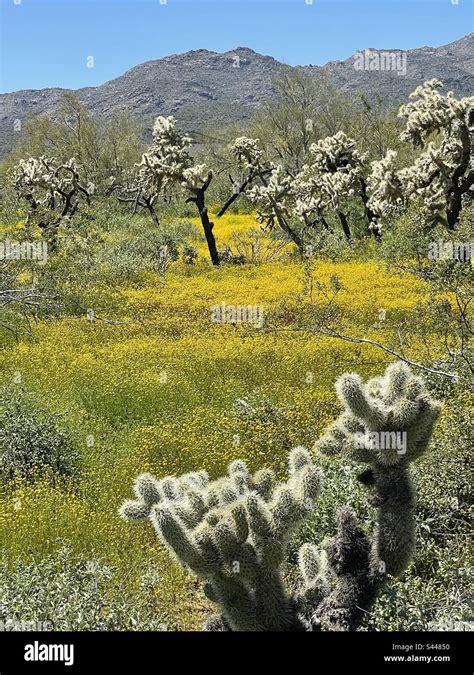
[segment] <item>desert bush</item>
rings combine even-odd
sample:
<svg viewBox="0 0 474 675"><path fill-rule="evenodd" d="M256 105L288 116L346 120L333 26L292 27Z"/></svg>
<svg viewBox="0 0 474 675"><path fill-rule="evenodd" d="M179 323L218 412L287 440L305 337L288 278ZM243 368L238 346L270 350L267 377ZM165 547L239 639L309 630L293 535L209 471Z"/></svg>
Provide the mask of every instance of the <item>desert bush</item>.
<svg viewBox="0 0 474 675"><path fill-rule="evenodd" d="M12 565L0 557L0 623L4 630L38 630L38 624L43 630L74 631L167 630L171 628L166 616L160 616L149 599L149 594L138 591L133 594L124 590L117 581L115 569L92 556L88 559L74 555L68 547L61 547L55 555L49 555L40 560L33 558L18 561Z"/></svg>
<svg viewBox="0 0 474 675"><path fill-rule="evenodd" d="M187 244L184 244L182 251L182 260L184 264L189 265L193 265L197 258L198 254L195 247Z"/></svg>
<svg viewBox="0 0 474 675"><path fill-rule="evenodd" d="M266 236L260 231L253 229L241 234L234 234L230 240L230 247L235 250L235 256L249 264L262 264L278 260L286 254L287 242Z"/></svg>
<svg viewBox="0 0 474 675"><path fill-rule="evenodd" d="M17 385L11 385L0 390L0 474L7 479L24 478L31 480L48 475L72 478L76 476L79 468L79 457L70 432L61 421L59 416L31 403L26 391Z"/></svg>
<svg viewBox="0 0 474 675"><path fill-rule="evenodd" d="M236 265L244 265L247 261L244 255L238 253L234 253L229 245L224 245L219 251L219 260L221 264Z"/></svg>
<svg viewBox="0 0 474 675"><path fill-rule="evenodd" d="M160 274L164 274L169 268L172 262L178 260L181 241L179 233L170 229L144 233L128 240L123 240L115 247L106 246L102 249L103 263L111 271L115 270L118 275L124 275L129 279L144 271L155 271Z"/></svg>

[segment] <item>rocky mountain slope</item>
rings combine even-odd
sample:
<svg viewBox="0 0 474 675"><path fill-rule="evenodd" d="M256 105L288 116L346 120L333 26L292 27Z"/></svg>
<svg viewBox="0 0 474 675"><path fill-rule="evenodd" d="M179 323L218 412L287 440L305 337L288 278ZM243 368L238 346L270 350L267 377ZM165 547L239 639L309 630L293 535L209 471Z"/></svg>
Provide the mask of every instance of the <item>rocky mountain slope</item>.
<svg viewBox="0 0 474 675"><path fill-rule="evenodd" d="M272 84L275 77L292 68L270 57L259 54L248 48L237 48L225 53L200 50L170 56L138 65L117 78L99 86L76 90L77 94L94 116L107 117L120 110L127 110L148 125L157 114L174 114L186 130L199 130L205 128L217 128L249 119L264 99L272 96L274 92ZM438 48L425 47L398 53L398 61L393 61L395 69L387 71L356 69L362 54L357 53L344 61L335 61L322 66L300 66L302 70L316 76L322 72L327 74L339 89L355 94L363 93L372 98L378 95L386 106L400 104L416 86L426 79L437 77L445 83L446 88L463 95L474 93L474 33L455 42ZM65 89L24 90L0 95L0 156L4 155L14 144L20 133L18 119L22 122L30 115L44 114L53 115ZM374 54L384 55L376 50L369 50L363 68L374 62Z"/></svg>

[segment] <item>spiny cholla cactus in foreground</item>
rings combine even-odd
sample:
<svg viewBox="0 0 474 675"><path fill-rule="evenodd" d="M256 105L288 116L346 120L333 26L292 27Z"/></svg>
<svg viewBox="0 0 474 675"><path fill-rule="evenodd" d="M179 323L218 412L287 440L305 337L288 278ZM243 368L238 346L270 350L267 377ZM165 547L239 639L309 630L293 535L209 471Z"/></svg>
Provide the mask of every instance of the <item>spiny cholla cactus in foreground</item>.
<svg viewBox="0 0 474 675"><path fill-rule="evenodd" d="M345 374L337 381L336 390L346 409L315 446L319 451L331 454L343 450L355 461L369 464L369 470L361 474L361 481L375 487L377 511L375 531L371 537L364 531L351 508L345 507L339 511L335 538L318 543L304 543L297 554L302 584L292 593L285 589L281 572L289 540L296 529L313 509L320 487L320 473L310 453L301 446L292 450L289 457L289 479L278 483L272 471L264 468L251 476L244 462L237 460L229 465L227 476L211 482L205 471L157 480L149 474L140 475L133 486L137 499L123 503L120 513L127 521L150 518L161 540L180 563L204 581L206 596L220 606L221 613L207 622L207 630L355 630L360 623L363 613L369 610L387 574L398 575L406 568L414 549L414 494L408 472L408 465L425 451L440 407L426 392L421 381L401 362L389 367L384 376L370 380L365 385L356 374ZM404 439L404 444L379 443L383 433Z"/></svg>
<svg viewBox="0 0 474 675"><path fill-rule="evenodd" d="M252 476L244 462L237 460L228 466L228 476L210 482L205 472L187 474L178 479L169 477L159 481L148 474L139 475L134 487L137 500L126 502L120 512L125 519L134 520L150 517L160 538L178 560L206 582L205 589L207 596L221 606L224 615L212 619L212 627L254 631L263 630L296 630L302 627L283 584L280 569L285 558L286 546L291 535L312 508L320 487L320 474L307 450L298 447L290 453L289 465L290 477L287 482L277 483L272 471L263 469Z"/></svg>
<svg viewBox="0 0 474 675"><path fill-rule="evenodd" d="M376 377L364 383L357 374L344 374L336 383L336 390L345 407L345 411L316 444L318 450L327 454L333 454L341 450L357 463L369 465L359 478L368 485L373 485L376 491L377 523L372 552L372 567L396 576L404 570L412 555L414 548L414 518L415 496L408 470L409 464L423 454L426 449L431 436L434 424L440 412L440 404L429 397L420 378L414 376L406 364L399 362L388 367L383 377Z"/></svg>

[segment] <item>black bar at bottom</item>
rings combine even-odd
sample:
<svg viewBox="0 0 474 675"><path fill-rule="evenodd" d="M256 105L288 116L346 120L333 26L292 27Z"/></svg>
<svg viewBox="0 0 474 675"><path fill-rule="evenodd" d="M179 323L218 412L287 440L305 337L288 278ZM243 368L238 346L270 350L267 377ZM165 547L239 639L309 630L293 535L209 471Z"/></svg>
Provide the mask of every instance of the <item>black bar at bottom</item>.
<svg viewBox="0 0 474 675"><path fill-rule="evenodd" d="M362 670L366 668L378 673L452 673L456 675L471 675L473 670L468 641L472 646L472 635L468 632L401 633L144 633L28 633L2 632L0 636L0 675L19 675L25 673L83 673L87 675L127 671L138 673L145 667L152 672L174 669L180 672L184 667L211 670L242 669L244 674L258 666L267 669L274 664L281 670L293 663L291 670L305 667L316 673L337 673L342 668Z"/></svg>

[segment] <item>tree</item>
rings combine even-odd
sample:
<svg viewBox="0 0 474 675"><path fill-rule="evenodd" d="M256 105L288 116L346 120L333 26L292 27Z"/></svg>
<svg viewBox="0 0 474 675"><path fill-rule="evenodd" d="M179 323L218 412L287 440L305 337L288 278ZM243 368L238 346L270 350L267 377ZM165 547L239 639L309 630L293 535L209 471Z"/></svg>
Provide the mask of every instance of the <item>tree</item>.
<svg viewBox="0 0 474 675"><path fill-rule="evenodd" d="M284 74L274 80L275 97L264 102L261 108L256 114L248 128L249 135L259 138L268 158L283 166L291 175L295 175L305 163L311 144L323 137L334 134L346 128L352 113L352 103L349 97L337 91L324 75L313 76L298 69Z"/></svg>
<svg viewBox="0 0 474 675"><path fill-rule="evenodd" d="M285 171L282 165L278 165L272 168L268 181L263 179L262 185L256 185L249 192L247 197L257 205L258 220L263 227L273 229L276 223L289 239L295 243L299 250L303 252L304 242L296 227L291 224L295 199L294 181Z"/></svg>
<svg viewBox="0 0 474 675"><path fill-rule="evenodd" d="M196 164L190 153L192 140L189 136L181 134L177 129L174 117L158 116L155 121L152 134L152 143L143 155L141 160L128 175L128 179L122 184L112 184L111 191L117 193L119 201L132 203L134 212L139 208L147 208L156 224L160 224L154 206L159 197L167 198L179 189L186 194L186 203L194 203L198 210L208 246L210 257L213 265L219 265L219 257L213 231L214 224L210 221L205 201L205 194L212 180L213 175L204 164Z"/></svg>
<svg viewBox="0 0 474 675"><path fill-rule="evenodd" d="M216 266L220 265L220 260L213 231L214 223L209 219L208 210L205 201L205 194L212 180L213 176L212 171L208 171L205 164L200 164L189 168L184 171L182 185L183 188L188 195L186 202L195 204L199 214L205 235L212 264Z"/></svg>
<svg viewBox="0 0 474 675"><path fill-rule="evenodd" d="M27 157L53 156L62 164L73 157L84 181L94 183L96 195L107 194L110 176L114 175L116 182L120 181L124 173L139 160L141 151L140 130L135 121L125 112L118 113L106 120L99 119L92 116L75 93L65 92L59 104L56 117L52 119L47 116L36 116L28 119L20 139L4 161L4 166L8 169Z"/></svg>
<svg viewBox="0 0 474 675"><path fill-rule="evenodd" d="M237 138L229 147L229 154L235 159L240 175L237 181L229 173L229 178L233 187L232 193L217 213L217 217L221 217L246 189L255 182L258 177L261 180L271 172L273 165L269 162L264 160L264 154L262 150L259 146L259 140L242 136Z"/></svg>
<svg viewBox="0 0 474 675"><path fill-rule="evenodd" d="M351 243L352 239L351 231L343 205L349 197L360 197L363 203L369 224L371 220L371 213L369 207L365 180L363 174L363 168L367 155L359 153L355 141L347 136L344 132L340 131L336 135L321 140L310 147L311 164L305 166L296 178L297 208L298 214L307 226L314 217L321 218L325 211L332 210L337 214L346 239Z"/></svg>
<svg viewBox="0 0 474 675"><path fill-rule="evenodd" d="M111 191L116 193L119 201L132 203L134 212L140 207L148 210L156 224L160 224L154 206L159 196L163 197L170 193L174 187L182 181L184 172L191 164L191 159L188 151L192 140L188 137L181 135L176 128L174 118L158 116L155 121L152 133L152 142L147 151L143 153L141 160L126 175L123 183L112 183ZM113 182L115 177L111 176Z"/></svg>
<svg viewBox="0 0 474 675"><path fill-rule="evenodd" d="M269 181L261 186L256 186L249 191L249 196L257 205L260 222L272 227L276 221L281 228L297 245L301 251L304 247L304 234L319 222L328 229L327 215L333 211L340 221L343 232L348 242L352 242L352 235L345 210L348 199L357 198L361 199L369 224L374 217L370 208L367 187L363 172L366 155L358 151L355 141L341 131L333 136L320 140L309 148L308 161L295 176L290 175L281 164L272 168ZM297 216L302 224L302 228L291 223L292 216Z"/></svg>

